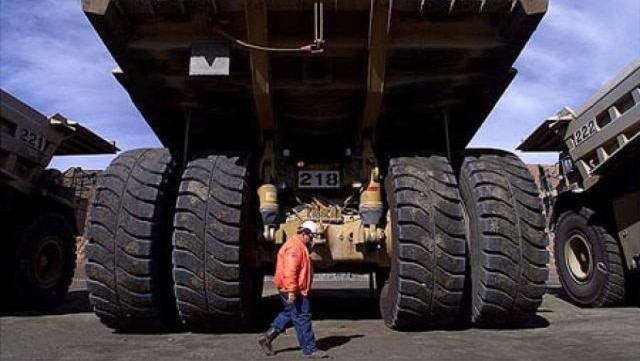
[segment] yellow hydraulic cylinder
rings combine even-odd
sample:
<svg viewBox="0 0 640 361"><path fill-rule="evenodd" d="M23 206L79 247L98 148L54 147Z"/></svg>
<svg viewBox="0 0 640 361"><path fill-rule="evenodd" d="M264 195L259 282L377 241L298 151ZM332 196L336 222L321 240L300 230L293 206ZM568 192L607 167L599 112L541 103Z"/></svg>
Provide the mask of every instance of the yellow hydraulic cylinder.
<svg viewBox="0 0 640 361"><path fill-rule="evenodd" d="M260 205L259 204L259 209L264 225L273 225L276 223L279 207L277 197L277 190L274 184L264 184L258 188L258 193Z"/></svg>
<svg viewBox="0 0 640 361"><path fill-rule="evenodd" d="M363 221L364 225L376 225L380 223L383 211L383 205L381 191L381 185L379 181L379 169L377 168L372 169L369 183L360 196L360 201L359 208Z"/></svg>

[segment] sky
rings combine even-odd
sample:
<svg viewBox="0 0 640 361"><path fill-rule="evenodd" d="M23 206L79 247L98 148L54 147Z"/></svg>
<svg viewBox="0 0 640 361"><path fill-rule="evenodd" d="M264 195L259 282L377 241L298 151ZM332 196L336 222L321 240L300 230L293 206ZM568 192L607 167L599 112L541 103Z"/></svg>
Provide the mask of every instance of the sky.
<svg viewBox="0 0 640 361"><path fill-rule="evenodd" d="M69 118L77 121L105 138L116 141L119 148L125 150L142 147L156 147L161 145L130 100L128 95L111 74L116 64L82 12L80 0L0 0L0 87L47 115L59 112ZM640 0L550 0L550 9L515 64L519 73L472 141L470 146L499 148L512 150L543 120L566 106L576 109L611 78L640 55ZM63 170L74 165L88 169L103 169L114 156L93 156L89 157L56 157L51 165ZM527 163L554 163L558 156L552 153L519 154Z"/></svg>

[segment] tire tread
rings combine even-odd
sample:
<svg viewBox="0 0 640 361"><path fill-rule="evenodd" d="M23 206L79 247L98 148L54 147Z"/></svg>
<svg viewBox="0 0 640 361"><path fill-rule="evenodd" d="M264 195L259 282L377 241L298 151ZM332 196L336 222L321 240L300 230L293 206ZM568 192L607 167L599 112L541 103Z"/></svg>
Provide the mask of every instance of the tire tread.
<svg viewBox="0 0 640 361"><path fill-rule="evenodd" d="M515 326L534 315L542 301L548 274L548 262L547 239L544 232L545 226L541 204L535 182L522 161L511 153L491 150L469 151L463 161L460 173L460 184L470 220L470 256L477 259L471 261L471 321L480 326L492 327Z"/></svg>
<svg viewBox="0 0 640 361"><path fill-rule="evenodd" d="M438 156L424 157L401 157L391 159L385 183L393 224L394 251L389 281L382 289L380 307L385 322L390 328L401 329L451 327L456 325L461 314L464 294L466 254L462 206L455 177L446 158Z"/></svg>

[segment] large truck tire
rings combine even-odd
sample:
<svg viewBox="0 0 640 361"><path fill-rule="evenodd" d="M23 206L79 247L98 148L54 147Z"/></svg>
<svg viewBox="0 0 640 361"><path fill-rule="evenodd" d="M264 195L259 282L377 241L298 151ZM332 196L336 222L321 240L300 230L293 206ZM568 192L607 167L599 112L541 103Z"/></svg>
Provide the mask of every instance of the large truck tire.
<svg viewBox="0 0 640 361"><path fill-rule="evenodd" d="M380 297L380 310L385 324L392 329L447 328L456 326L463 311L466 257L464 214L455 176L446 158L438 156L424 157L401 157L391 159L385 181L385 188L389 205L393 247L391 266L387 281L382 289Z"/></svg>
<svg viewBox="0 0 640 361"><path fill-rule="evenodd" d="M467 237L469 244L471 288L471 322L482 327L509 327L518 326L535 314L542 301L548 275L548 240L545 233L545 221L542 214L542 206L535 183L525 164L513 154L496 150L474 150L468 152L462 163L459 175L460 190L467 214Z"/></svg>
<svg viewBox="0 0 640 361"><path fill-rule="evenodd" d="M604 227L594 211L583 206L578 210L567 210L559 216L556 227L554 251L558 276L567 297L575 304L586 307L601 307L618 305L624 302L625 296L625 279L624 262L618 242Z"/></svg>
<svg viewBox="0 0 640 361"><path fill-rule="evenodd" d="M15 267L12 281L17 304L24 307L46 308L55 306L61 303L72 281L75 269L76 253L75 239L72 226L68 223L63 215L55 213L45 213L38 216L22 230L16 245L16 253Z"/></svg>
<svg viewBox="0 0 640 361"><path fill-rule="evenodd" d="M177 305L182 322L192 331L215 331L239 329L247 325L250 311L261 286L254 283L263 280L248 266L248 256L252 253L251 242L256 238L252 222L251 203L253 198L248 169L248 158L243 156L210 155L190 161L183 174L178 197L174 222L173 249L173 272Z"/></svg>
<svg viewBox="0 0 640 361"><path fill-rule="evenodd" d="M167 149L140 149L125 152L118 156L103 173L98 183L96 196L88 211L85 235L87 241L86 250L87 258L86 269L89 298L96 314L105 325L120 331L134 331L157 332L169 329L178 324L171 282L171 218L173 214L177 184L175 165Z"/></svg>
<svg viewBox="0 0 640 361"><path fill-rule="evenodd" d="M14 307L15 303L15 296L17 293L14 282L13 277L15 265L15 245L16 241L9 236L0 244L0 281L3 286L3 294L0 298L0 311L8 310Z"/></svg>

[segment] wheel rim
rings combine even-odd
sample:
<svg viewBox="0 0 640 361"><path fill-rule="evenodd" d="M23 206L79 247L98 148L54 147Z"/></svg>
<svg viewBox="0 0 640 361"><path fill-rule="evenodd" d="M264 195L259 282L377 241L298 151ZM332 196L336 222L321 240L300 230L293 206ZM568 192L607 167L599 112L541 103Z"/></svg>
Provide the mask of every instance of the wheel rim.
<svg viewBox="0 0 640 361"><path fill-rule="evenodd" d="M566 267L574 281L581 284L587 283L593 272L593 265L594 265L590 243L587 241L585 236L579 233L572 233L565 245L564 250Z"/></svg>
<svg viewBox="0 0 640 361"><path fill-rule="evenodd" d="M63 261L64 255L60 240L55 237L49 237L42 242L33 256L33 269L36 280L44 287L51 287L55 285L62 276L63 272Z"/></svg>

